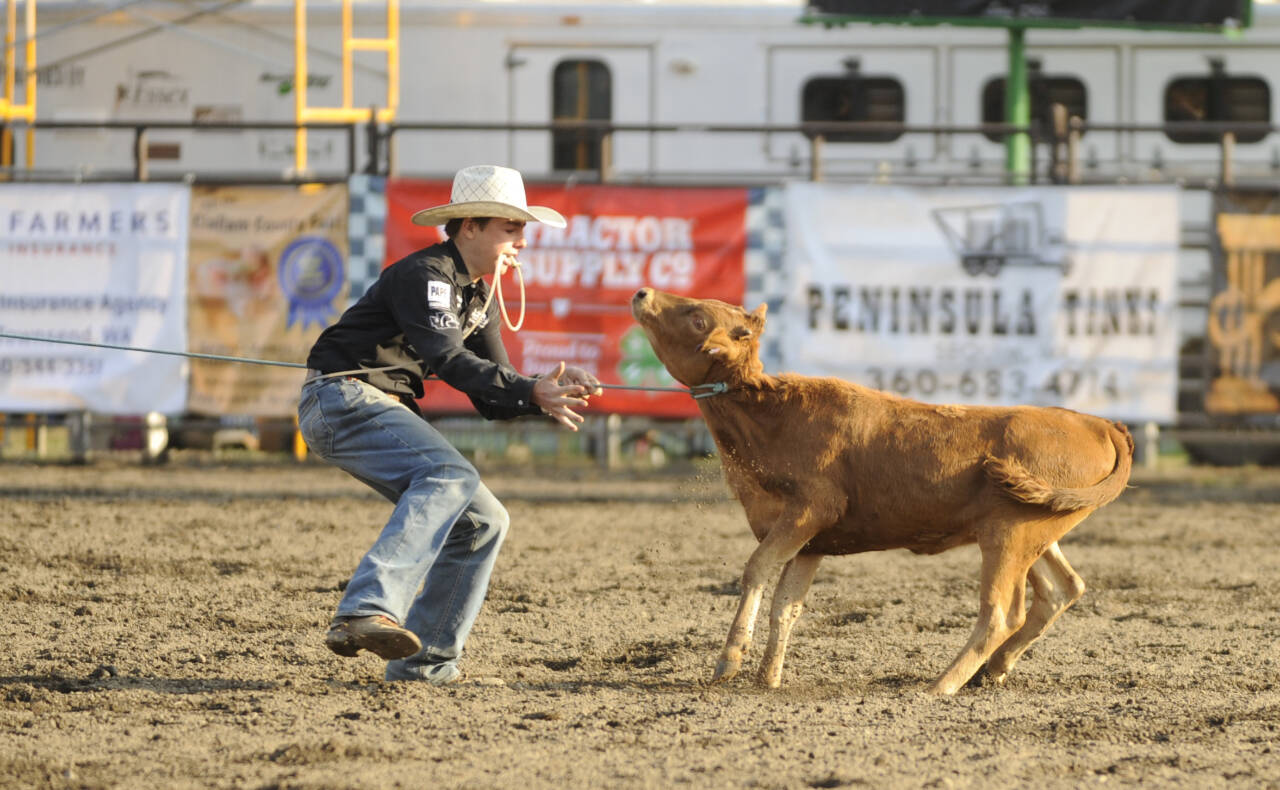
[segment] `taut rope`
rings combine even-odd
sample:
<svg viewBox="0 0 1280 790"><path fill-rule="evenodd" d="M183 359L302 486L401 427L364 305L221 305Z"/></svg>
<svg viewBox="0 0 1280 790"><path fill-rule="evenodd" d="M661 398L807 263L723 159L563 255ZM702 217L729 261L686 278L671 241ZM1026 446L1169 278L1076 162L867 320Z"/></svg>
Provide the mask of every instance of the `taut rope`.
<svg viewBox="0 0 1280 790"><path fill-rule="evenodd" d="M209 360L303 369L308 369L305 364L300 363L191 352L172 351L114 344L98 343L24 335L13 333L0 333L0 338L118 350L157 354ZM672 392L684 392L695 398L705 398L728 391L728 385L722 382L686 387L672 387L600 384L602 389ZM403 364L376 368L366 368L322 374L319 378L359 375L387 370L404 368Z"/></svg>

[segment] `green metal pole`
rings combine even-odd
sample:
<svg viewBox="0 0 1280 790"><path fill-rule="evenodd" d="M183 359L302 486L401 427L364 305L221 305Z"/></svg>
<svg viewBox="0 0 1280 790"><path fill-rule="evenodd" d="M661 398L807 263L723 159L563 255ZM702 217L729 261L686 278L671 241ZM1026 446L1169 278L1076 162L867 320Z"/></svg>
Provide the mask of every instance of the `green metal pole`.
<svg viewBox="0 0 1280 790"><path fill-rule="evenodd" d="M1014 25L1008 28L1008 67L1005 96L1005 123L1024 127L1030 126L1030 100L1025 51L1025 38L1026 28ZM1017 184L1028 184L1030 173L1030 139L1027 133L1017 133L1006 136L1006 170L1011 182Z"/></svg>

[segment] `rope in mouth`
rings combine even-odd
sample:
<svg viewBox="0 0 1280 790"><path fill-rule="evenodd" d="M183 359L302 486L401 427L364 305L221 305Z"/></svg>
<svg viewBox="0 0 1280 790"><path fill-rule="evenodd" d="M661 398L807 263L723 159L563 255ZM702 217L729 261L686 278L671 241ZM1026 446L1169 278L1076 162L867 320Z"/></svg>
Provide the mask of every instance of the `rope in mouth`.
<svg viewBox="0 0 1280 790"><path fill-rule="evenodd" d="M520 294L520 308L518 321L514 324L510 321L503 296L501 282L501 274L505 273L500 269L495 275L494 281L500 310L507 326L511 331L516 332L521 328L525 320L526 304L526 294L521 262L515 256L510 256L510 263L507 267L514 269L519 284Z"/></svg>
<svg viewBox="0 0 1280 790"><path fill-rule="evenodd" d="M503 254L494 273L492 283L482 309L482 314L486 315L496 293L501 314L507 328L513 332L519 331L525 321L526 307L526 294L521 262L514 256ZM509 316L502 291L502 275L508 269L514 269L519 282L520 296L520 308L518 321L513 323ZM464 334L464 339L477 327L473 327Z"/></svg>

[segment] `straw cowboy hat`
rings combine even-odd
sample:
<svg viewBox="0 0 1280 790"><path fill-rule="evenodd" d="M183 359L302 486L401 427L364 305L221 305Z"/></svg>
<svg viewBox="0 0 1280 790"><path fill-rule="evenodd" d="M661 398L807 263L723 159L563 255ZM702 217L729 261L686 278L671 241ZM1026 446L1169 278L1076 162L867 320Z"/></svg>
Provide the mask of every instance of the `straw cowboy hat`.
<svg viewBox="0 0 1280 790"><path fill-rule="evenodd" d="M416 225L437 226L455 218L497 217L522 221L538 221L557 228L567 227L566 219L558 212L548 207L528 206L521 174L513 169L497 166L470 166L457 171L454 179L449 203L416 212L410 220Z"/></svg>

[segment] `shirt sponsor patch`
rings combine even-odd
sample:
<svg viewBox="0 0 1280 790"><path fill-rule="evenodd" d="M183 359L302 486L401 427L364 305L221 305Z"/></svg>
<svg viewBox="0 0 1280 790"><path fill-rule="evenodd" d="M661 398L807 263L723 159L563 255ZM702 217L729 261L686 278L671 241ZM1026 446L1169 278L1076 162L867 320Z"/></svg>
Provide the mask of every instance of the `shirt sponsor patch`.
<svg viewBox="0 0 1280 790"><path fill-rule="evenodd" d="M452 305L452 287L447 283L435 281L428 281L428 306L448 310Z"/></svg>
<svg viewBox="0 0 1280 790"><path fill-rule="evenodd" d="M457 318L454 314L447 312L439 312L430 314L428 321L432 327L438 330L455 329L459 328L459 323Z"/></svg>

